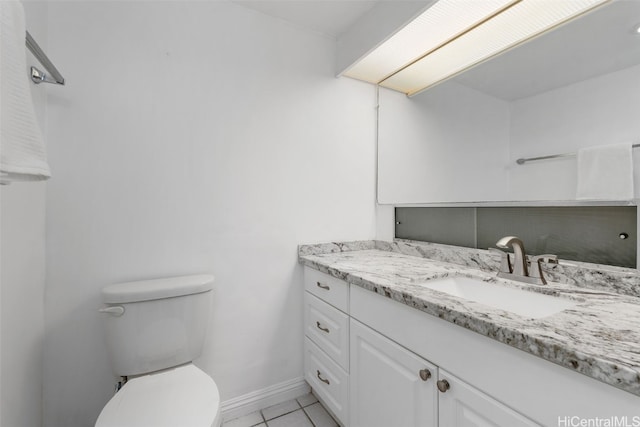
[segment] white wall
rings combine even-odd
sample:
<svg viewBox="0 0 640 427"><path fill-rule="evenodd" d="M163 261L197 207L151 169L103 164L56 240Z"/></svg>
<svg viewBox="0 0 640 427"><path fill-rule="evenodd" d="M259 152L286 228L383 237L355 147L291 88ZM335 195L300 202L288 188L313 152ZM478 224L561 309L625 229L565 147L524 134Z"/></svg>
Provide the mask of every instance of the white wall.
<svg viewBox="0 0 640 427"><path fill-rule="evenodd" d="M112 393L113 384L98 312L101 287L117 281L211 271L216 277L212 329L206 350L198 364L214 377L225 400L302 376L302 271L296 260L298 243L371 238L375 236L375 89L368 84L333 77L334 42L227 2L51 2L49 50L69 82L63 90L50 97L49 117L50 161L56 173L47 193L47 289L44 400L46 426L91 426Z"/></svg>
<svg viewBox="0 0 640 427"><path fill-rule="evenodd" d="M40 426L42 422L42 360L44 325L45 259L45 193L47 184L41 182L14 183L0 188L0 316L0 425L4 427L25 426ZM24 2L27 28L41 46L47 48L47 26L46 3L34 2ZM33 85L32 96L40 126L44 130L46 118L46 88ZM27 59L28 66L38 64L29 52Z"/></svg>
<svg viewBox="0 0 640 427"><path fill-rule="evenodd" d="M504 200L507 193L507 168L509 137L509 104L449 80L416 97L407 98L404 94L381 88L378 145L378 201L385 204L490 200Z"/></svg>
<svg viewBox="0 0 640 427"><path fill-rule="evenodd" d="M510 157L510 179L509 200L574 200L576 196L577 176L577 163L575 158L569 158L532 162L521 166L515 165L515 160L522 157L531 157L576 152L578 148L627 142L640 142L640 121L638 117L638 106L640 102L640 65L587 80L534 96L511 102ZM640 193L640 156L636 151L634 159L636 174L635 180L636 198Z"/></svg>

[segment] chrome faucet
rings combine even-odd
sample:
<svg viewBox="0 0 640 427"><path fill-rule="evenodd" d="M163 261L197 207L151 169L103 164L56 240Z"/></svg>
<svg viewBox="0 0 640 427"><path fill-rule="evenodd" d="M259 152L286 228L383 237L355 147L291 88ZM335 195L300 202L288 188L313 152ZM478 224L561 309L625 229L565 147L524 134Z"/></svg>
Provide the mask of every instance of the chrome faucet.
<svg viewBox="0 0 640 427"><path fill-rule="evenodd" d="M558 256L549 254L534 256L531 261L531 275L529 272L528 264L523 242L518 238L514 236L505 236L496 243L497 248L506 249L512 246L514 253L514 259L512 264L509 254L494 248L490 249L501 253L501 267L498 276L503 278L536 284L547 284L541 266L541 262L558 264Z"/></svg>
<svg viewBox="0 0 640 427"><path fill-rule="evenodd" d="M514 236L505 236L496 243L497 248L506 249L512 247L514 251L514 262L512 270L510 274L517 276L529 277L525 251L523 242L518 238Z"/></svg>

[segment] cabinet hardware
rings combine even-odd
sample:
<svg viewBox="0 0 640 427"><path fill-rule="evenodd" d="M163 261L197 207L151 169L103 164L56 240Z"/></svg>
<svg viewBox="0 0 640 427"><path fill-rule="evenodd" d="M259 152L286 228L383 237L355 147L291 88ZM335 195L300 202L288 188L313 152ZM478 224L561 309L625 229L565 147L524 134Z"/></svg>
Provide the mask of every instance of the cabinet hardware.
<svg viewBox="0 0 640 427"><path fill-rule="evenodd" d="M427 381L430 377L431 379L431 373L429 369L423 369L419 371L419 375L420 377L423 381Z"/></svg>
<svg viewBox="0 0 640 427"><path fill-rule="evenodd" d="M97 311L103 313L105 313L118 317L123 315L126 309L122 306L107 306L109 307L101 308Z"/></svg>
<svg viewBox="0 0 640 427"><path fill-rule="evenodd" d="M327 384L328 386L330 383L331 382L327 379L322 378L321 374L319 370L317 370L317 378L321 381Z"/></svg>
<svg viewBox="0 0 640 427"><path fill-rule="evenodd" d="M316 324L317 328L324 332L329 333L330 331L329 329L322 326L321 325L319 321L317 321Z"/></svg>
<svg viewBox="0 0 640 427"><path fill-rule="evenodd" d="M446 380L438 380L437 383L437 387L439 391L443 393L450 389L450 385L448 381Z"/></svg>
<svg viewBox="0 0 640 427"><path fill-rule="evenodd" d="M322 288L320 289L330 290L330 287L327 285L320 283L322 282L317 282L317 287Z"/></svg>

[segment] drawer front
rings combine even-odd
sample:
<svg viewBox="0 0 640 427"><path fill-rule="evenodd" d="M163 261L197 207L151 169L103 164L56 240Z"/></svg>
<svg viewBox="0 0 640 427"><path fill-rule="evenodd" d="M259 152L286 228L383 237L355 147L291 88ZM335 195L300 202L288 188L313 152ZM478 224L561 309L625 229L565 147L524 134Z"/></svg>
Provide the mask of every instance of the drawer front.
<svg viewBox="0 0 640 427"><path fill-rule="evenodd" d="M326 303L305 291L305 335L311 339L317 345L347 372L349 371L349 316Z"/></svg>
<svg viewBox="0 0 640 427"><path fill-rule="evenodd" d="M305 339L305 355L304 359L305 379L311 386L315 393L343 425L347 425L348 421L348 409L349 383L348 374L343 370L334 362L316 345L307 337Z"/></svg>
<svg viewBox="0 0 640 427"><path fill-rule="evenodd" d="M345 312L348 312L348 302L349 286L346 282L308 267L305 267L304 279L305 283L305 289L324 301Z"/></svg>

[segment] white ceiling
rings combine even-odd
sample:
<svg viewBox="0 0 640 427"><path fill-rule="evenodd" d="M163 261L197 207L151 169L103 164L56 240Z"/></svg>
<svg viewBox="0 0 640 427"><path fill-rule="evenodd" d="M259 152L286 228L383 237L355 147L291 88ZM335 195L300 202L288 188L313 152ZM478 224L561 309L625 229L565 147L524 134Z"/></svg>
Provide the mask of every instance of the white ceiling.
<svg viewBox="0 0 640 427"><path fill-rule="evenodd" d="M640 36L631 35L631 28L640 22L640 0L615 0L610 4L542 36L477 66L453 79L457 82L501 99L514 100L530 96L618 70L640 63ZM300 27L335 37L345 32L359 19L378 3L397 0L230 0L235 3L271 16L282 19Z"/></svg>
<svg viewBox="0 0 640 427"><path fill-rule="evenodd" d="M498 98L510 101L527 97L626 68L640 63L640 35L633 34L632 28L640 23L640 0L624 0L611 3L600 8L555 30L490 60L454 78L457 82Z"/></svg>
<svg viewBox="0 0 640 427"><path fill-rule="evenodd" d="M303 28L336 37L348 30L353 24L376 4L382 0L230 0L233 2L274 17L282 19Z"/></svg>

